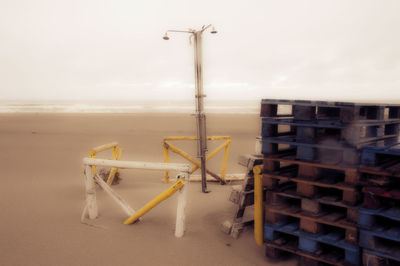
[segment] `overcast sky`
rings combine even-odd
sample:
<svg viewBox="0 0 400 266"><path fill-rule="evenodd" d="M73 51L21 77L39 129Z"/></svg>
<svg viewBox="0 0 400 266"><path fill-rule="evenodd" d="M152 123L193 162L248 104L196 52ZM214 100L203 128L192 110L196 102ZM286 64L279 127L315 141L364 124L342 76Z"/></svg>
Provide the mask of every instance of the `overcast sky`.
<svg viewBox="0 0 400 266"><path fill-rule="evenodd" d="M266 98L353 100L367 101L376 100L400 102L400 1L396 0L341 0L327 1L323 0L227 1L186 1L70 0L0 0L0 100L131 100L154 99L192 99L194 94L193 46L189 44L188 35L180 33L170 34L170 41L165 41L161 38L167 29L199 28L204 24L213 24L219 32L215 35L205 33L203 37L204 89L209 99L220 99L247 100Z"/></svg>

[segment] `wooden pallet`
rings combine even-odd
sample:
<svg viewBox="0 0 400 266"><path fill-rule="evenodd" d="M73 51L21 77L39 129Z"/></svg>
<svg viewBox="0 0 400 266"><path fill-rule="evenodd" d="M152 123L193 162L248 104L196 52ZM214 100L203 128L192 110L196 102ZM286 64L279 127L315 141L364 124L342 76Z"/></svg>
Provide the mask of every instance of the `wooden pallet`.
<svg viewBox="0 0 400 266"><path fill-rule="evenodd" d="M336 121L321 121L317 120L311 121L298 121L293 119L281 118L262 118L262 137L264 138L288 136L294 136L305 141L312 141L316 144L322 143L327 140L333 140L350 145L358 146L364 143L368 143L398 136L400 126L400 120L392 120L386 121L386 120L371 122L360 122L347 124Z"/></svg>
<svg viewBox="0 0 400 266"><path fill-rule="evenodd" d="M245 178L242 185L233 186L232 189L229 200L235 204L235 209L233 219L225 221L221 226L221 230L230 235L234 238L238 238L240 234L244 229L245 227L253 224L254 220L243 221L243 217L247 207L248 207L254 204L254 181L253 166L263 163L263 159L261 155L243 155L239 157L239 164L247 168Z"/></svg>
<svg viewBox="0 0 400 266"><path fill-rule="evenodd" d="M348 220L342 216L334 214L321 214L317 216L304 211L297 207L283 204L265 204L265 222L273 225L284 224L293 221L299 222L302 231L314 234L318 234L325 231L334 229L338 231L344 231L346 242L350 244L354 244L358 243L358 229L355 223Z"/></svg>
<svg viewBox="0 0 400 266"><path fill-rule="evenodd" d="M360 149L365 146L372 145L385 146L398 141L397 135L392 135L390 136L371 140L371 141L354 145L350 145L342 141L337 141L330 138L322 139L317 144L313 138L307 139L302 137L294 136L283 136L263 138L262 141L262 154L266 155L266 156L278 154L282 152L285 152L289 149L295 150L296 159L312 161L318 159L327 164L333 164L342 162L346 164L357 165L360 161Z"/></svg>
<svg viewBox="0 0 400 266"><path fill-rule="evenodd" d="M353 184L358 184L360 179L360 175L358 171L358 167L356 166L345 164L339 162L327 164L320 160L306 161L298 160L294 150L286 150L272 155L264 156L264 168L266 172L274 171L279 170L281 166L294 165L298 165L298 175L306 177L318 177L321 173L321 169L328 169L334 171L343 176L346 183Z"/></svg>
<svg viewBox="0 0 400 266"><path fill-rule="evenodd" d="M349 122L367 120L400 119L400 105L372 104L341 102L315 101L294 100L263 99L261 103L261 108L260 117L284 117L293 118L299 120L323 120L325 119L342 121L343 122Z"/></svg>
<svg viewBox="0 0 400 266"><path fill-rule="evenodd" d="M363 196L362 208L373 209L388 208L398 206L400 206L400 186L388 186L384 187L372 186L366 186L362 188Z"/></svg>
<svg viewBox="0 0 400 266"><path fill-rule="evenodd" d="M339 251L335 250L329 250L325 249L315 253L311 253L302 251L297 248L298 244L294 241L288 242L284 241L276 243L268 241L265 244L265 255L269 258L274 260L278 259L283 260L281 259L287 258L287 254L294 254L298 259L298 266L322 266L328 265L343 266L358 265L356 264L351 264L343 260L346 256Z"/></svg>
<svg viewBox="0 0 400 266"><path fill-rule="evenodd" d="M288 188L280 192L272 191L267 191L266 196L266 202L270 204L282 204L284 205L298 208L312 216L319 217L329 217L333 220L342 219L344 218L348 221L352 223L358 223L358 206L352 206L342 201L338 198L330 195L322 194L316 196L312 198L303 197L297 194L296 190Z"/></svg>
<svg viewBox="0 0 400 266"><path fill-rule="evenodd" d="M352 167L342 167L309 163L301 161L289 160L277 160L268 158L264 158L264 164L263 185L272 190L279 191L288 187L295 188L297 195L312 198L316 198L323 194L351 205L355 205L359 202L361 194L358 185L359 179L359 175L356 168Z"/></svg>
<svg viewBox="0 0 400 266"><path fill-rule="evenodd" d="M362 261L363 259L363 265L372 266L389 266L400 265L400 261L397 257L390 254L383 253L375 250L371 250L363 248L363 256Z"/></svg>
<svg viewBox="0 0 400 266"><path fill-rule="evenodd" d="M390 235L386 235L370 231L362 230L361 228L360 233L360 246L370 251L374 251L382 257L389 258L396 261L400 264L400 243L398 238L394 236Z"/></svg>
<svg viewBox="0 0 400 266"><path fill-rule="evenodd" d="M300 231L298 223L289 223L291 224L277 225L272 225L266 224L264 229L266 242L280 244L288 243L297 244L297 246L293 246L294 249L299 251L306 252L310 254L319 255L323 253L330 253L331 250L334 250L342 256L344 260L343 261L353 265L357 265L360 263L361 251L357 244L356 245L352 245L345 242L344 236L341 232L335 231L317 234L311 234ZM331 261L334 263L338 261Z"/></svg>
<svg viewBox="0 0 400 266"><path fill-rule="evenodd" d="M379 175L389 176L396 177L400 177L400 144L397 142L390 145L387 145L383 147L369 146L371 147L364 147L362 150L361 160L362 166L360 166L360 171L364 173Z"/></svg>

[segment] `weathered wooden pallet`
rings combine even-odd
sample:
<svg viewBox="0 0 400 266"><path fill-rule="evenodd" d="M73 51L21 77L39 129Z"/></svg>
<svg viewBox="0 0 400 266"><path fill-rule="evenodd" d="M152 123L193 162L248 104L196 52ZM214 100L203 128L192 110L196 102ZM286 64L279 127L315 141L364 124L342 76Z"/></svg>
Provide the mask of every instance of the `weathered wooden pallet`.
<svg viewBox="0 0 400 266"><path fill-rule="evenodd" d="M360 246L371 251L379 252L382 257L387 257L397 261L400 263L400 244L399 237L400 229L391 233L391 235L383 234L379 232L371 231L360 229Z"/></svg>
<svg viewBox="0 0 400 266"><path fill-rule="evenodd" d="M315 101L293 100L262 99L260 117L286 117L293 118L297 120L322 120L327 119L332 120L336 120L344 122L350 122L364 120L375 120L396 119L400 118L400 105L372 104L341 102Z"/></svg>
<svg viewBox="0 0 400 266"><path fill-rule="evenodd" d="M246 175L242 185L233 186L229 199L231 201L235 204L235 209L233 219L225 221L221 226L221 230L229 234L234 238L238 238L240 234L244 229L245 227L253 224L254 220L243 221L243 217L245 213L246 208L254 204L254 178L253 167L263 163L263 159L261 155L241 155L239 158L239 163L247 168Z"/></svg>
<svg viewBox="0 0 400 266"><path fill-rule="evenodd" d="M295 240L298 246L295 249L312 254L319 255L325 251L335 250L342 254L344 261L350 264L356 265L360 264L361 254L360 248L356 245L349 244L345 241L345 237L343 233L338 231L333 230L333 231L316 234L312 234L301 231L298 223L297 222L280 225L276 225L266 224L264 228L264 237L267 242L284 244L283 243Z"/></svg>
<svg viewBox="0 0 400 266"><path fill-rule="evenodd" d="M378 166L370 166L360 165L359 170L361 173L372 174L370 175L388 176L393 177L400 178L400 159L399 159L390 158L386 159L384 163L382 163Z"/></svg>
<svg viewBox="0 0 400 266"><path fill-rule="evenodd" d="M341 266L360 265L358 264L350 264L344 260L345 256L341 250L335 249L322 249L315 253L311 253L299 250L296 240L289 240L283 241L277 240L276 243L269 241L265 241L265 253L266 257L274 260L278 259L282 260L288 257L288 253L297 256L299 266L323 266L330 265Z"/></svg>
<svg viewBox="0 0 400 266"><path fill-rule="evenodd" d="M342 232L345 236L345 241L350 244L354 245L358 243L358 231L357 224L346 219L346 217L334 214L320 214L319 216L311 214L308 212L304 211L297 207L283 204L265 204L265 220L267 224L279 225L294 221L299 223L302 231L314 234L319 234L328 231L337 230L335 231Z"/></svg>
<svg viewBox="0 0 400 266"><path fill-rule="evenodd" d="M269 156L264 156L264 173L270 173L270 174L282 172L288 172L285 175L289 177L303 177L312 180L317 180L321 178L328 178L337 182L340 181L350 184L357 185L360 181L360 174L357 167L355 166L343 164L325 164L318 161L305 161L297 160L293 153L288 153L284 154L282 153Z"/></svg>
<svg viewBox="0 0 400 266"><path fill-rule="evenodd" d="M360 160L360 149L367 145L387 145L394 142L397 142L397 136L393 137L384 138L351 146L342 141L336 141L333 139L326 139L317 143L316 144L314 139L306 139L295 136L280 136L276 137L262 138L262 154L267 155L273 155L286 150L291 149L295 150L297 159L302 160L314 160L318 159L328 164L333 164L341 162L354 165L358 164Z"/></svg>
<svg viewBox="0 0 400 266"><path fill-rule="evenodd" d="M271 191L267 191L266 196L266 202L274 204L284 204L284 205L298 208L312 216L319 217L330 217L333 221L338 219L342 219L344 218L348 221L352 223L358 223L358 206L352 206L342 201L339 197L325 194L319 194L312 198L303 197L298 195L295 189L289 189L291 188L283 190L282 192Z"/></svg>
<svg viewBox="0 0 400 266"><path fill-rule="evenodd" d="M364 172L366 173L400 177L400 145L398 141L389 145L382 147L371 146L369 147L363 147L361 155L361 164L360 171Z"/></svg>
<svg viewBox="0 0 400 266"><path fill-rule="evenodd" d="M370 266L389 266L400 265L400 260L398 256L394 256L391 254L389 254L381 252L375 250L371 250L364 248L363 251L363 256L362 261L363 259L363 265Z"/></svg>
<svg viewBox="0 0 400 266"><path fill-rule="evenodd" d="M290 149L271 155L264 156L264 171L274 171L279 169L282 165L286 165L295 164L299 166L299 170L298 174L302 176L309 177L320 176L320 169L330 169L333 171L337 171L341 173L345 176L345 182L352 184L359 184L360 175L358 171L358 167L353 165L344 164L341 162L327 164L319 160L308 161L298 160L296 156L295 150Z"/></svg>
<svg viewBox="0 0 400 266"><path fill-rule="evenodd" d="M302 161L300 164L295 164L281 165L281 162L272 161L265 157L264 162L263 184L268 190L281 191L290 188L296 190L297 195L312 198L318 198L323 195L327 198L331 198L337 201L341 201L349 205L355 205L361 200L361 191L357 184L358 184L359 176L356 168L339 169L318 167L311 165L304 165ZM268 170L274 168L274 170Z"/></svg>
<svg viewBox="0 0 400 266"><path fill-rule="evenodd" d="M388 208L398 206L400 206L400 186L397 184L391 184L394 186L390 186L390 182L386 187L372 186L367 186L363 187L362 191L364 196L363 195L363 200L362 207L369 209L377 209Z"/></svg>
<svg viewBox="0 0 400 266"><path fill-rule="evenodd" d="M289 149L295 150L296 155L296 159L303 160L308 160L310 161L318 159L324 160L326 158L326 163L335 163L343 161L349 164L358 164L360 155L357 148L347 146L343 143L335 141L329 142L322 144L317 144L312 140L306 141L295 136L279 136L277 137L262 138L262 154L267 156L276 154Z"/></svg>
<svg viewBox="0 0 400 266"><path fill-rule="evenodd" d="M398 206L388 208L383 208L375 210L371 209L359 208L359 218L358 223L360 228L368 230L372 230L380 234L395 237L397 236L399 243L400 241L400 207Z"/></svg>
<svg viewBox="0 0 400 266"><path fill-rule="evenodd" d="M294 136L305 141L312 141L317 144L325 142L328 140L342 142L351 145L357 146L361 144L395 137L399 135L400 120L389 120L366 122L359 122L346 124L338 121L312 120L314 121L298 121L293 119L281 118L262 118L262 129L261 133L263 138L287 136Z"/></svg>

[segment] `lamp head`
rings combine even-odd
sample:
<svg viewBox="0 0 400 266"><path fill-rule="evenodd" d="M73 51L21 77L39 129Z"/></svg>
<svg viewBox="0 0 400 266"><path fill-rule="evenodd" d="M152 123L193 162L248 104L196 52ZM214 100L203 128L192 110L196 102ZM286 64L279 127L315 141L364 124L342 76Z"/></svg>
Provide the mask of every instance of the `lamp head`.
<svg viewBox="0 0 400 266"><path fill-rule="evenodd" d="M163 37L164 40L169 40L169 38L167 34L167 31Z"/></svg>
<svg viewBox="0 0 400 266"><path fill-rule="evenodd" d="M217 32L215 29L214 25L211 31L211 34L216 34Z"/></svg>

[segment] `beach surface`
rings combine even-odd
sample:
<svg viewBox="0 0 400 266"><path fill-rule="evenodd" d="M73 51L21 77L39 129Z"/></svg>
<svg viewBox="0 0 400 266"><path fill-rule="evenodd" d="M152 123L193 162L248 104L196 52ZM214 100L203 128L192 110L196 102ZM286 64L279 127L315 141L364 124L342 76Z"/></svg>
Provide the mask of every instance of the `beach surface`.
<svg viewBox="0 0 400 266"><path fill-rule="evenodd" d="M186 212L186 233L180 240L174 237L177 197L173 196L146 214L141 222L131 225L122 225L127 216L104 191L97 189L97 200L100 218L88 222L94 227L81 223L81 215L85 201L82 158L88 157L90 148L115 141L124 149L121 160L163 162L162 139L168 136L194 136L196 131L195 117L185 114L154 113L150 114L32 114L0 114L0 163L1 167L0 206L1 213L0 226L0 265L270 265L296 265L293 260L273 264L264 257L264 248L256 245L252 229L247 229L236 240L220 230L220 224L234 215L235 205L228 200L232 183L224 186L209 182L208 187L212 192L208 194L201 193L201 183L190 182ZM229 157L227 172L245 174L245 168L237 163L239 154L254 153L256 136L260 134L260 118L255 114L213 114L206 117L208 135L229 135L232 140ZM121 170L122 183L113 187L134 209L138 209L169 186L162 183L164 173L159 171ZM196 156L196 142L173 142L191 155ZM223 153L210 160L208 167L218 173ZM188 162L177 155L171 155L171 162ZM210 151L221 143L216 141L208 143ZM111 158L111 153L104 152L97 157Z"/></svg>

